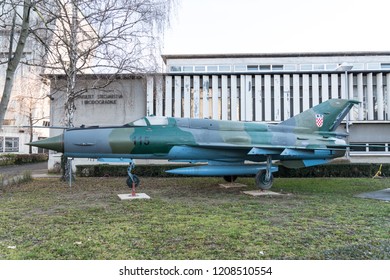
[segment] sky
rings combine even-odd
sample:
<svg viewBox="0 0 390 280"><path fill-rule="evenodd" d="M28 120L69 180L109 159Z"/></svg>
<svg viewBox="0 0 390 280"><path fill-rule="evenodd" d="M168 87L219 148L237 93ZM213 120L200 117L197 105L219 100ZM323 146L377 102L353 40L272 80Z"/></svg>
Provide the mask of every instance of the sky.
<svg viewBox="0 0 390 280"><path fill-rule="evenodd" d="M164 40L163 54L205 54L303 52L371 51L390 51L390 1L386 0L254 0L177 0L178 5L171 21L171 25L165 33Z"/></svg>

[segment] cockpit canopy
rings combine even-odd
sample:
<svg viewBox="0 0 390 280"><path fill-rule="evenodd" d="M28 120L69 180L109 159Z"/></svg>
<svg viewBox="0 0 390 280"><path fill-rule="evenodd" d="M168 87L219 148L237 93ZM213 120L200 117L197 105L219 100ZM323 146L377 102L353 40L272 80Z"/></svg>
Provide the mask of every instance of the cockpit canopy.
<svg viewBox="0 0 390 280"><path fill-rule="evenodd" d="M163 126L168 125L168 118L166 117L148 116L147 116L129 123L126 126L144 127L152 125L159 125Z"/></svg>

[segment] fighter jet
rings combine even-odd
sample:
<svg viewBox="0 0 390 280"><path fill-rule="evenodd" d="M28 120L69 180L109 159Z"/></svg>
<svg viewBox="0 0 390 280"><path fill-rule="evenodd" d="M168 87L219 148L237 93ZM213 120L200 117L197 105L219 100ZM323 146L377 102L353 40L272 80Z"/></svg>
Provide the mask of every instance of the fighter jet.
<svg viewBox="0 0 390 280"><path fill-rule="evenodd" d="M196 164L190 167L180 167L166 172L191 176L220 176L229 181L234 181L238 176L255 175L256 186L263 190L271 188L273 181L273 173L277 171L279 164L291 168L308 167L327 163L334 158L343 156L349 146L345 140L348 134L335 131L353 106L360 102L352 100L331 99L278 124L202 119L159 117L148 116L126 124L122 126L108 127L100 127L96 126L67 129L60 135L30 143L30 145L56 151L62 153L69 158L93 158L105 161L112 159L121 160L127 159L129 163L127 184L131 187L134 183L139 185L139 178L132 171L134 164L133 159L155 159L168 160L172 162L187 162Z"/></svg>

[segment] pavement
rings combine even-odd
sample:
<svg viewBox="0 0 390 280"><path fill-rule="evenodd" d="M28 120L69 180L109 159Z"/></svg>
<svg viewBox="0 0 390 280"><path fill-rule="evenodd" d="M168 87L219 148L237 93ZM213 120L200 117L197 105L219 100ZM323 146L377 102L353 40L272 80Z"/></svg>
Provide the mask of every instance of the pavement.
<svg viewBox="0 0 390 280"><path fill-rule="evenodd" d="M372 192L364 193L355 196L361 198L366 198L379 200L390 201L390 188L382 190Z"/></svg>
<svg viewBox="0 0 390 280"><path fill-rule="evenodd" d="M19 165L1 166L0 167L0 174L5 175L17 175L22 173L25 171L29 171L33 172L44 171L47 173L47 166L48 168L47 162L39 162L41 163L36 163Z"/></svg>
<svg viewBox="0 0 390 280"><path fill-rule="evenodd" d="M21 175L26 171L30 171L32 175L32 177L36 178L37 177L52 177L52 175L47 175L48 167L47 162L39 162L41 163L37 163L18 165L4 166L0 166L0 175L1 175L8 178L13 177L20 175Z"/></svg>

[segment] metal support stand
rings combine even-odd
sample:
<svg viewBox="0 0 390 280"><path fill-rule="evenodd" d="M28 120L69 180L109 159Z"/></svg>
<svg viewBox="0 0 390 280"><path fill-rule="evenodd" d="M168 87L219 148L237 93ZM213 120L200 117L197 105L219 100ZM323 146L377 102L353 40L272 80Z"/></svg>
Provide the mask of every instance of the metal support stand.
<svg viewBox="0 0 390 280"><path fill-rule="evenodd" d="M132 170L134 169L135 165L136 164L132 161L131 160L127 169L128 177L126 181L128 187L132 189L138 186L140 182L139 178L136 175L132 174Z"/></svg>
<svg viewBox="0 0 390 280"><path fill-rule="evenodd" d="M129 164L128 169L127 167L127 172L130 179L134 182L134 175L132 173L133 168L134 170L135 165L134 161L131 161Z"/></svg>
<svg viewBox="0 0 390 280"><path fill-rule="evenodd" d="M72 170L72 159L68 159L69 176L69 186L71 189L72 185L72 175L73 177Z"/></svg>
<svg viewBox="0 0 390 280"><path fill-rule="evenodd" d="M268 155L267 156L267 163L266 174L265 178L267 182L268 181L271 179L271 174L272 174L271 170L272 166L272 156Z"/></svg>
<svg viewBox="0 0 390 280"><path fill-rule="evenodd" d="M125 200L144 199L150 199L150 197L144 193L136 193L136 187L139 185L140 181L138 177L132 173L133 168L134 170L135 164L133 160L131 160L127 169L128 177L126 181L127 184L131 189L132 190L131 194L118 194L118 195L121 200Z"/></svg>
<svg viewBox="0 0 390 280"><path fill-rule="evenodd" d="M72 187L73 174L72 169L72 160L74 159L68 158L64 158L66 159L64 165L64 169L63 180L67 182L70 188L71 187Z"/></svg>
<svg viewBox="0 0 390 280"><path fill-rule="evenodd" d="M134 197L136 196L136 192L135 183L133 180L132 187L132 192L131 196Z"/></svg>

